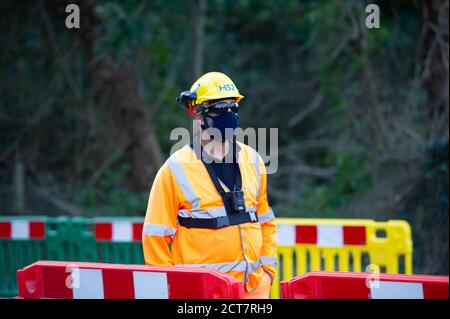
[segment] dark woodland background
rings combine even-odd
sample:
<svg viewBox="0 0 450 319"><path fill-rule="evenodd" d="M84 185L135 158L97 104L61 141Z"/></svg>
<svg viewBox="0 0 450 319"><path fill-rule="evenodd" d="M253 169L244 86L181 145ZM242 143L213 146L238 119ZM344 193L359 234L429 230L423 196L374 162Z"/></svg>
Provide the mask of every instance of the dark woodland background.
<svg viewBox="0 0 450 319"><path fill-rule="evenodd" d="M99 216L143 216L154 175L167 157L174 142L169 140L169 133L175 127L191 125L187 115L175 102L175 97L205 71L220 71L228 74L246 97L241 104L240 118L243 127L279 127L279 171L269 177L269 200L279 217L406 219L413 225L415 273L448 274L449 138L449 90L448 1L355 1L269 0L113 1L1 1L0 41L0 214ZM364 25L366 5L371 2L378 4L381 12L381 29L367 29ZM68 30L65 25L67 3L77 3L81 10L81 28Z"/></svg>

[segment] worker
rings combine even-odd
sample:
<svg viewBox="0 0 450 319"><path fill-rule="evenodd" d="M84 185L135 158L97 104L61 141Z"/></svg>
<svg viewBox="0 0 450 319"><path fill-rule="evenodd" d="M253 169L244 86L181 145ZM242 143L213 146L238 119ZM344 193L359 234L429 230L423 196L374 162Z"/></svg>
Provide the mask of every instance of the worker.
<svg viewBox="0 0 450 319"><path fill-rule="evenodd" d="M264 162L254 149L237 141L233 133L238 125L239 102L243 97L236 86L228 76L219 72L209 72L200 77L192 86L189 91L182 92L177 100L195 120L201 124L201 134L197 135L199 148L194 147L194 143L183 147L172 154L159 170L151 188L143 231L143 248L146 265L177 266L220 270L245 283L245 298L268 298L271 285L276 275L276 227L274 214L268 203L267 194L267 177Z"/></svg>

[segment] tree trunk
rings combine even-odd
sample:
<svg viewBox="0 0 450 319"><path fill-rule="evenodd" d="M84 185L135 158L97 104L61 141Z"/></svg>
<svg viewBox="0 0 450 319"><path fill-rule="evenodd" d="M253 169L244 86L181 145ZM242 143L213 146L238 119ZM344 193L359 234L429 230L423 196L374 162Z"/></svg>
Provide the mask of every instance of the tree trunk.
<svg viewBox="0 0 450 319"><path fill-rule="evenodd" d="M448 137L449 126L449 46L448 42L449 18L449 4L448 0L422 1L423 15L422 40L421 59L423 70L423 83L428 95L428 103L430 122L428 137L431 141L444 136Z"/></svg>
<svg viewBox="0 0 450 319"><path fill-rule="evenodd" d="M193 68L194 76L196 79L201 76L203 72L204 60L204 32L206 9L206 0L193 0L192 11L192 16L195 17L192 21L193 23L193 56Z"/></svg>
<svg viewBox="0 0 450 319"><path fill-rule="evenodd" d="M130 178L128 182L130 187L135 190L141 190L148 189L157 171L162 164L164 159L163 154L154 132L154 126L149 108L147 107L129 67L125 61L118 66L114 66L114 56L108 56L98 60L94 59L94 49L98 36L95 29L101 22L92 5L88 1L84 1L80 4L81 16L81 28L73 33L80 39L96 85L96 99L101 103L100 110L110 116L124 139L129 142L125 150L125 155L131 165Z"/></svg>
<svg viewBox="0 0 450 319"><path fill-rule="evenodd" d="M13 187L14 193L14 207L15 211L20 212L25 209L25 173L24 164L20 155L16 154L14 165Z"/></svg>
<svg viewBox="0 0 450 319"><path fill-rule="evenodd" d="M102 84L99 93L107 98L104 110L110 112L119 130L123 132L124 137L129 143L125 151L125 154L131 166L130 185L133 190L141 190L148 189L154 176L163 162L164 158L155 134L149 110L146 106L142 96L139 92L137 85L132 76L127 64L123 63L116 69L108 62L102 64L101 78L99 78Z"/></svg>

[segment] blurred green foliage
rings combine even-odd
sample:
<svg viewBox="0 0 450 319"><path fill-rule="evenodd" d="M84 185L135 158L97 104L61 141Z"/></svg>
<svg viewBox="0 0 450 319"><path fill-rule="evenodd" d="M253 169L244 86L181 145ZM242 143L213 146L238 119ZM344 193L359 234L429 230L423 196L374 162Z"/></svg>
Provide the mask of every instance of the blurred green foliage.
<svg viewBox="0 0 450 319"><path fill-rule="evenodd" d="M372 186L371 176L368 174L367 169L370 164L366 156L362 153L342 153L337 155L336 162L336 173L330 181L323 185L316 187L312 196L307 199L306 207L311 211L318 213L322 212L330 216L334 215L349 201L360 192L365 191Z"/></svg>
<svg viewBox="0 0 450 319"><path fill-rule="evenodd" d="M448 256L448 237L449 221L448 217L449 207L449 147L448 140L441 140L434 143L423 150L424 158L420 165L421 169L420 179L414 186L408 197L403 203L399 209L399 217L415 221L412 226L413 236L414 243L422 243L427 241L431 241L430 246L440 248L436 250L428 249L419 244L414 256L414 262L419 269L429 267L431 272L438 273L449 268L449 262L448 258L439 258L438 256ZM439 260L441 262L429 265L428 260ZM431 232L434 236L429 236Z"/></svg>
<svg viewBox="0 0 450 319"><path fill-rule="evenodd" d="M138 192L131 192L126 188L125 177L130 168L126 162L117 167L108 171L98 181L95 187L80 188L75 197L75 202L86 209L82 213L87 217L93 217L101 215L108 216L125 216L130 215L143 216L146 203L148 199L148 194L149 190Z"/></svg>

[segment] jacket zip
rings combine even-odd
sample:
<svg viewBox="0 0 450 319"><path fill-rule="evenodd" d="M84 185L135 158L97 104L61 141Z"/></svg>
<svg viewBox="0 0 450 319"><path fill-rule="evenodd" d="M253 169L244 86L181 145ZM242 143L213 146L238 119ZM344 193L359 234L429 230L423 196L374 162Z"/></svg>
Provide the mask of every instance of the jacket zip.
<svg viewBox="0 0 450 319"><path fill-rule="evenodd" d="M248 290L247 288L249 265L249 263L247 259L245 254L244 247L243 238L242 229L241 225L238 225L239 229L241 245L242 254L244 259L246 263L246 268L244 277L245 289L248 292L253 292L257 287L252 288L254 289Z"/></svg>

